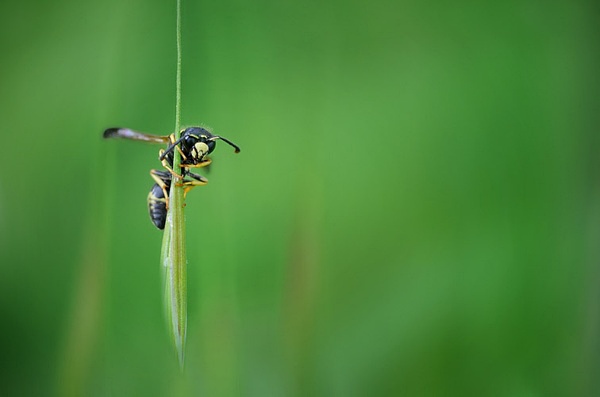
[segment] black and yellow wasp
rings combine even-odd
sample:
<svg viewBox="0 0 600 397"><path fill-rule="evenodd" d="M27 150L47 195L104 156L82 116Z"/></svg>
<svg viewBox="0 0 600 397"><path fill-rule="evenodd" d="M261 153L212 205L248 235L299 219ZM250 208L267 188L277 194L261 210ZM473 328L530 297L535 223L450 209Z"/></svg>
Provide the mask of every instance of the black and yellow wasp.
<svg viewBox="0 0 600 397"><path fill-rule="evenodd" d="M104 130L103 138L122 138L153 143L168 144L167 148L159 150L159 159L166 171L151 169L150 174L155 182L148 196L148 207L151 220L158 229L163 230L169 205L169 192L173 176L181 179L185 194L195 187L207 184L207 179L190 171L191 168L200 168L211 164L211 159L207 156L215 150L217 140L223 140L234 148L235 153L240 153L240 148L232 142L225 138L213 134L204 128L200 127L189 127L181 130L180 138L176 139L174 134L166 136L161 136L143 133L126 128L111 128ZM174 150L178 151L181 155L180 174L173 170L173 162Z"/></svg>

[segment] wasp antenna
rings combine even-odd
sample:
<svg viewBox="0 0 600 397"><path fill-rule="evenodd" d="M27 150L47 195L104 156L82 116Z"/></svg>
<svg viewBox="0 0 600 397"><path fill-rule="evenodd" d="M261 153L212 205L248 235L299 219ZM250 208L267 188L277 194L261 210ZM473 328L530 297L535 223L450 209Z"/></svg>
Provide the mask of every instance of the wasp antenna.
<svg viewBox="0 0 600 397"><path fill-rule="evenodd" d="M168 153L173 151L176 146L186 137L184 136L183 136L170 145L165 150L159 158L160 161L164 160L164 159Z"/></svg>
<svg viewBox="0 0 600 397"><path fill-rule="evenodd" d="M237 145L225 138L220 136L215 136L210 139L210 140L214 141L218 139L225 141L227 143L234 148L234 152L237 153L241 152L240 151L240 149Z"/></svg>

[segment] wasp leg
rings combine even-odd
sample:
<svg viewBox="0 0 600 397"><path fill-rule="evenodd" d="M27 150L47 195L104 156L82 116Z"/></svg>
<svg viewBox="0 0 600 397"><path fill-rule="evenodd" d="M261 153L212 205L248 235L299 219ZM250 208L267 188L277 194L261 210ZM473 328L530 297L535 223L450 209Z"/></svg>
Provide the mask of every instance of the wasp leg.
<svg viewBox="0 0 600 397"><path fill-rule="evenodd" d="M205 167L211 164L212 162L213 161L209 158L205 158L205 159L196 164L186 164L182 165L182 167L189 168L200 168Z"/></svg>
<svg viewBox="0 0 600 397"><path fill-rule="evenodd" d="M169 171L171 175L177 178L182 179L184 178L184 175L181 175L175 172L172 167L169 163L167 158L163 156L165 151L162 148L159 152L159 159L162 158L161 163L165 169L166 168Z"/></svg>
<svg viewBox="0 0 600 397"><path fill-rule="evenodd" d="M172 167L173 157L169 160L166 156L176 148L180 154L183 162L187 160L187 157L178 145L182 140L184 138L177 140L175 138L175 134L168 135L168 140L170 143L166 150L162 148L159 152L159 160L164 167L174 176L183 179L184 175L180 175L175 172Z"/></svg>
<svg viewBox="0 0 600 397"><path fill-rule="evenodd" d="M187 193L193 189L193 188L197 186L196 185L192 186L188 186L184 185L183 189L184 191L184 198L188 197L187 196Z"/></svg>
<svg viewBox="0 0 600 397"><path fill-rule="evenodd" d="M204 185L208 183L208 179L202 176L188 171L187 175L188 175L196 181L197 181L197 185ZM195 181L191 181L189 182L193 182Z"/></svg>
<svg viewBox="0 0 600 397"><path fill-rule="evenodd" d="M185 180L179 185L178 183L178 186L183 186L184 191L184 195L185 195L196 186L202 186L207 184L208 180L205 178L199 175L192 173L188 172L187 175L188 175L195 180Z"/></svg>
<svg viewBox="0 0 600 397"><path fill-rule="evenodd" d="M182 159L182 163L183 162L187 160L187 158L184 153L179 146L176 146L177 151L180 153Z"/></svg>
<svg viewBox="0 0 600 397"><path fill-rule="evenodd" d="M167 210L169 207L169 198L168 191L170 187L171 175L165 171L161 171L152 169L150 173L151 176L160 187L164 194L166 206Z"/></svg>
<svg viewBox="0 0 600 397"><path fill-rule="evenodd" d="M165 154L169 152L174 148L176 148L182 157L183 161L187 160L187 157L178 145L182 140L183 139L176 140L175 138L175 134L171 134L169 137L170 143L169 147L165 150Z"/></svg>
<svg viewBox="0 0 600 397"><path fill-rule="evenodd" d="M185 136L180 137L177 141L175 138L175 134L171 134L169 137L170 144L165 150L161 150L159 157L160 162L161 161L165 160L167 154L171 152L176 148L185 160L187 158L179 147L179 143L185 139Z"/></svg>

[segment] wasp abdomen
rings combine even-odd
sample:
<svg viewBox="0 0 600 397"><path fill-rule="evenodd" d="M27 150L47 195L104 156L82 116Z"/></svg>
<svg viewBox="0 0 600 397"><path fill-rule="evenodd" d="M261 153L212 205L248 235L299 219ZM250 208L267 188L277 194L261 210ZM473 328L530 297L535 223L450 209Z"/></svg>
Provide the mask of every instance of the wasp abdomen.
<svg viewBox="0 0 600 397"><path fill-rule="evenodd" d="M157 228L164 231L167 213L167 199L164 194L163 190L158 184L154 184L148 195L148 204L149 214L152 221Z"/></svg>

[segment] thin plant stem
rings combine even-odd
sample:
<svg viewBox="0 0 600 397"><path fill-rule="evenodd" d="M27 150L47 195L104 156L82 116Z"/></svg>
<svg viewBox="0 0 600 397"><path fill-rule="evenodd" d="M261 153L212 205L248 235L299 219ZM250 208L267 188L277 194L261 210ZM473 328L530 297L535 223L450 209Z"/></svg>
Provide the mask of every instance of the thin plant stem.
<svg viewBox="0 0 600 397"><path fill-rule="evenodd" d="M167 319L181 368L183 368L186 337L187 319L187 262L185 248L185 240L184 195L181 178L174 178L169 195L169 207L164 232L161 259L165 278L165 299ZM176 30L177 46L176 97L175 118L176 139L180 138L181 89L181 0L177 0L177 25ZM180 170L181 158L178 151L174 150L173 170Z"/></svg>
<svg viewBox="0 0 600 397"><path fill-rule="evenodd" d="M180 127L181 101L181 33L181 0L177 0L176 33L177 58L176 65L176 98L175 121L175 130L179 135ZM180 159L180 156L175 156Z"/></svg>

